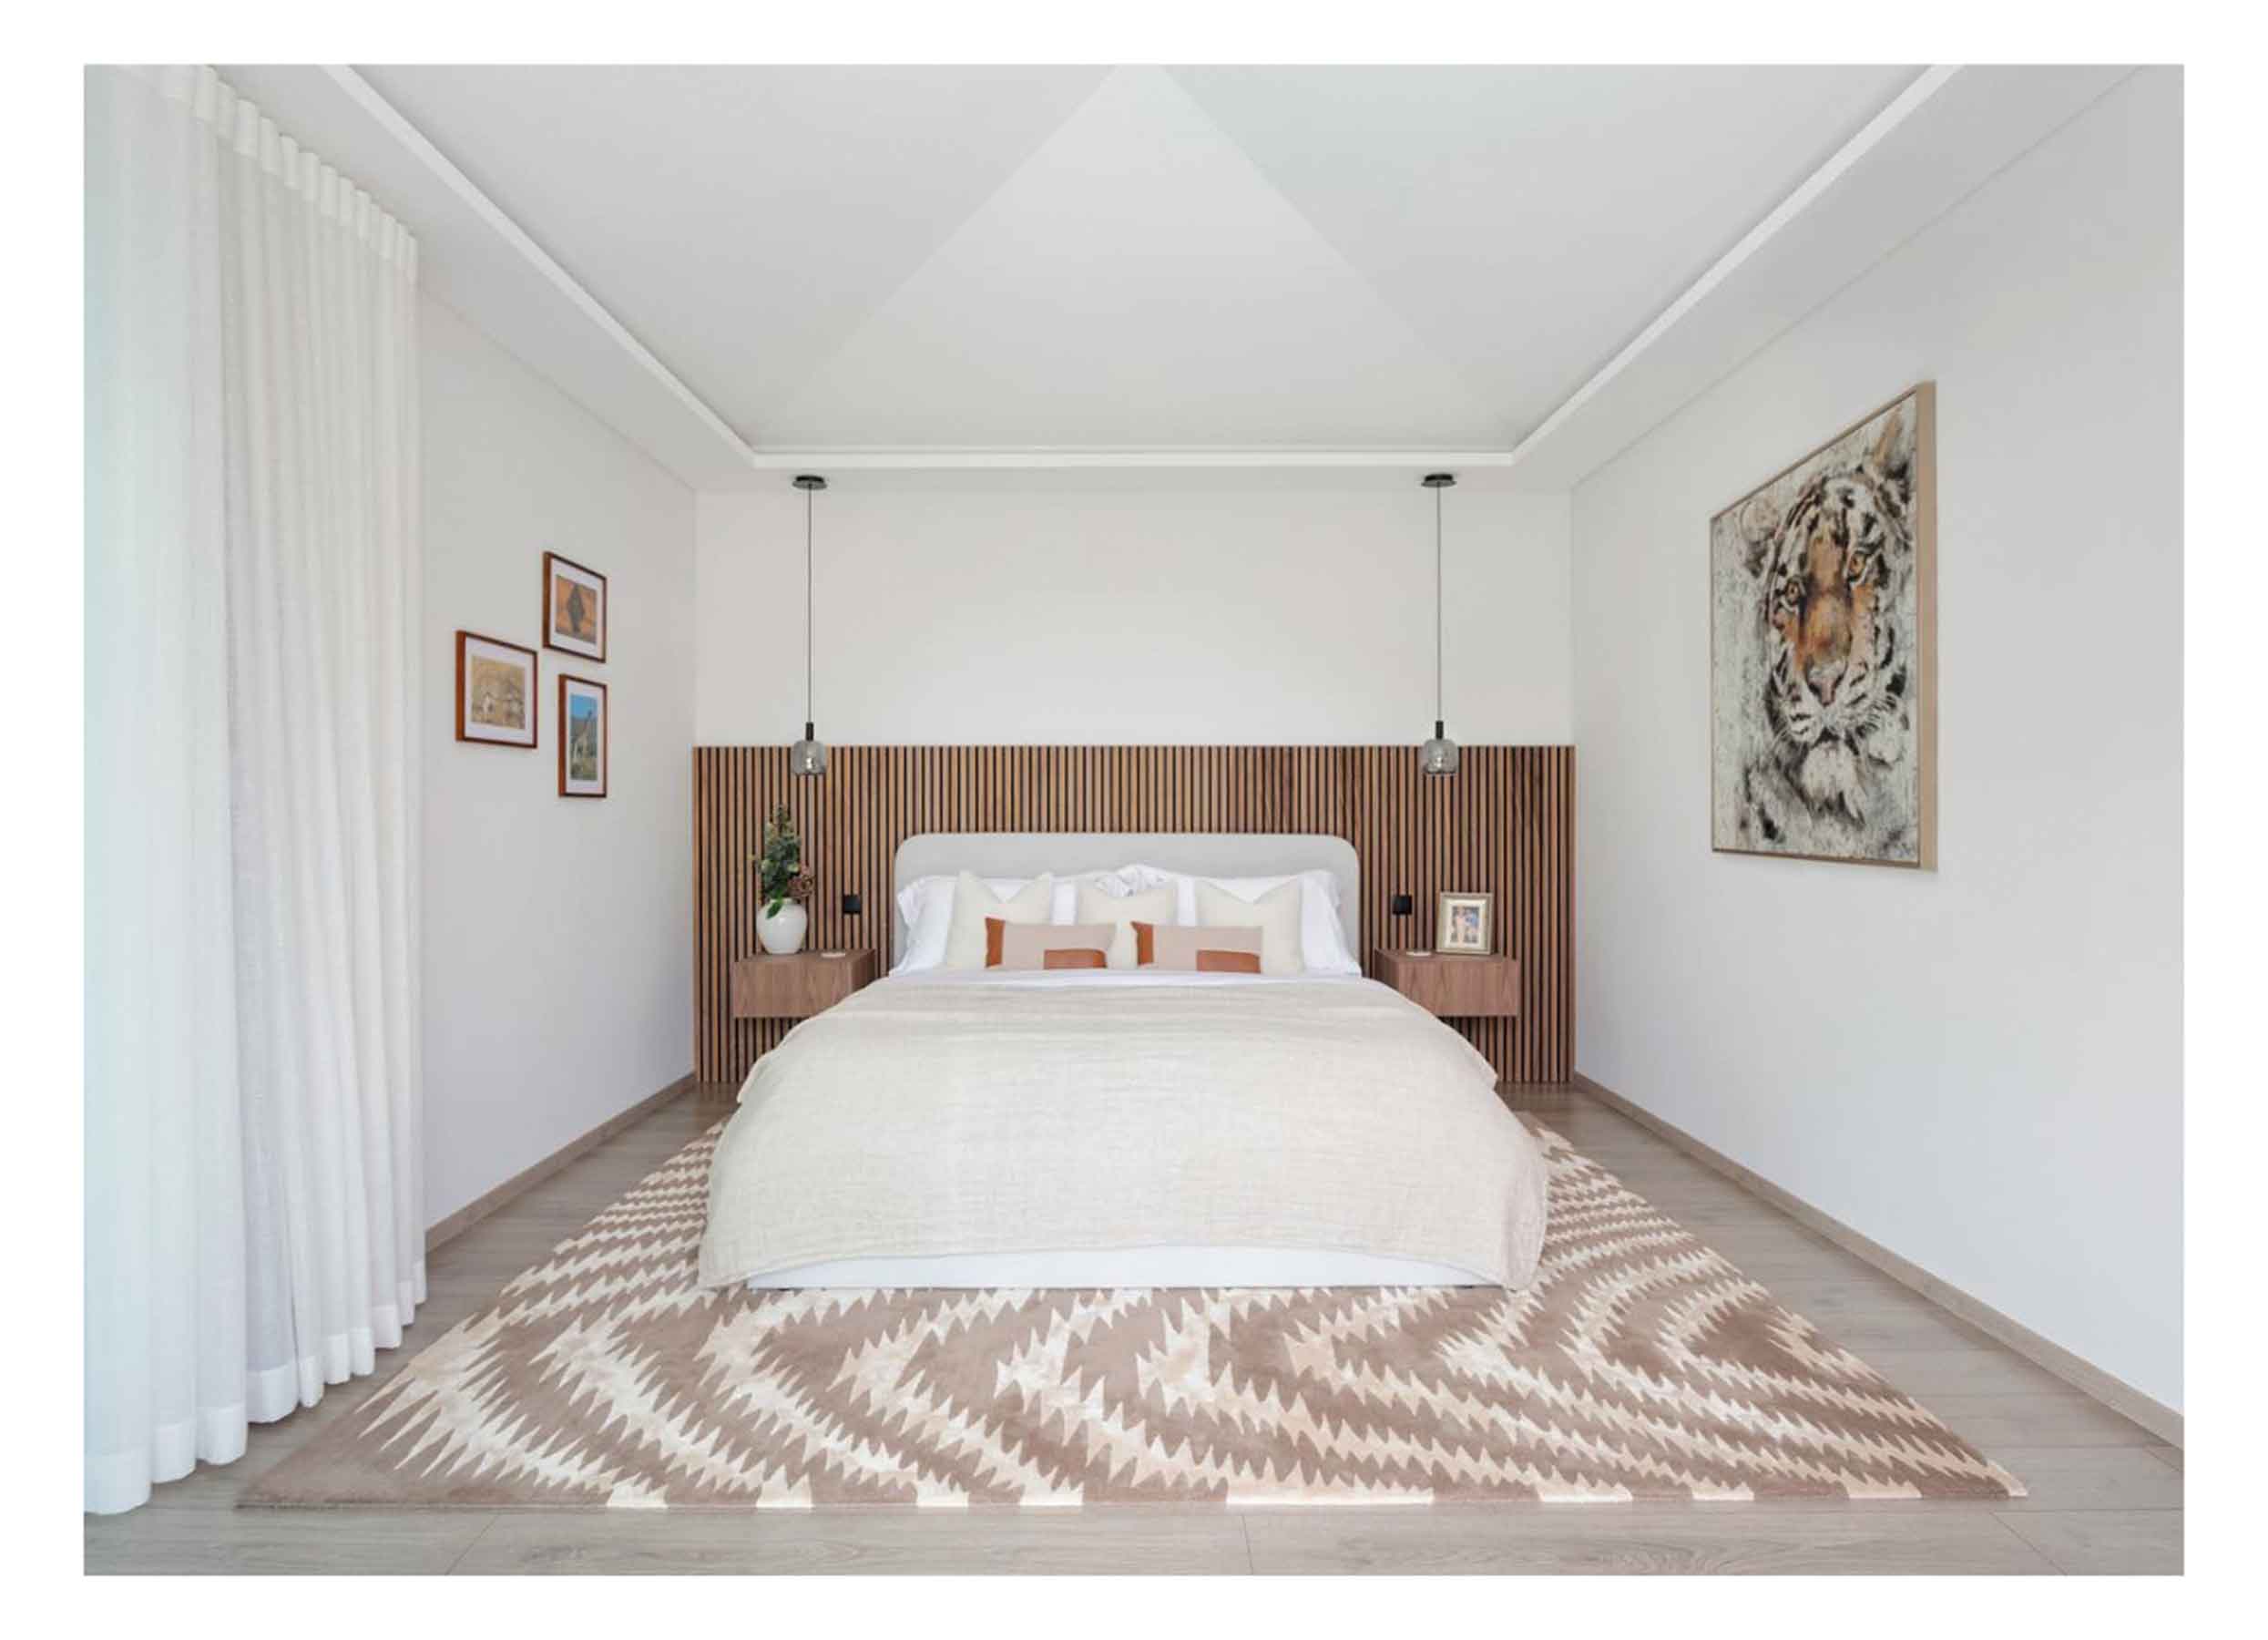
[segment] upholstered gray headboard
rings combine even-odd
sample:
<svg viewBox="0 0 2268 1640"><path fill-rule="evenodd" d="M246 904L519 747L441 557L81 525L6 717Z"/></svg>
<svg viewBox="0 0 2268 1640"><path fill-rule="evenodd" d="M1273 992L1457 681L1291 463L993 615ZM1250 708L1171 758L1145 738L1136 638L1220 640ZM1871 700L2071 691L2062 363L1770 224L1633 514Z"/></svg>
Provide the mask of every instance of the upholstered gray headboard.
<svg viewBox="0 0 2268 1640"><path fill-rule="evenodd" d="M903 954L908 931L895 898L902 887L924 876L955 874L965 869L986 877L1030 877L1047 871L1059 876L1114 869L1136 862L1172 871L1215 877L1268 876L1323 868L1333 873L1340 887L1340 915L1350 951L1360 951L1360 879L1356 852L1344 838L1313 834L1068 833L923 833L906 837L894 858L891 902L892 959Z"/></svg>

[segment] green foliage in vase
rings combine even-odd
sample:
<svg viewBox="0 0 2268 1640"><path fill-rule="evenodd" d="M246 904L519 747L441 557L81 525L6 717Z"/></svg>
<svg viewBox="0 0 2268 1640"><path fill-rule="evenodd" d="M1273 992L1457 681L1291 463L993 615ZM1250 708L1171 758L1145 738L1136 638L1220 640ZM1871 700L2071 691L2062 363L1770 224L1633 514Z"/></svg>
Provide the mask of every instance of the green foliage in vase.
<svg viewBox="0 0 2268 1640"><path fill-rule="evenodd" d="M774 810L764 824L762 850L751 860L758 867L764 916L776 916L790 900L801 903L808 897L812 886L811 876L802 868L801 842L791 810L783 805Z"/></svg>

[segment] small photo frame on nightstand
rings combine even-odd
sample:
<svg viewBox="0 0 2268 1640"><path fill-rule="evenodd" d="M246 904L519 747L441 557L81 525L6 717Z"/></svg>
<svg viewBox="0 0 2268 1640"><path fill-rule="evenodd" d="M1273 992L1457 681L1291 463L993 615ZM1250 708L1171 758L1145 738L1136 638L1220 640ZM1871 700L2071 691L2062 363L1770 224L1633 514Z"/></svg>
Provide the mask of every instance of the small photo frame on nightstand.
<svg viewBox="0 0 2268 1640"><path fill-rule="evenodd" d="M1493 895L1489 893L1464 893L1442 892L1437 900L1435 953L1484 956L1492 954L1493 916Z"/></svg>

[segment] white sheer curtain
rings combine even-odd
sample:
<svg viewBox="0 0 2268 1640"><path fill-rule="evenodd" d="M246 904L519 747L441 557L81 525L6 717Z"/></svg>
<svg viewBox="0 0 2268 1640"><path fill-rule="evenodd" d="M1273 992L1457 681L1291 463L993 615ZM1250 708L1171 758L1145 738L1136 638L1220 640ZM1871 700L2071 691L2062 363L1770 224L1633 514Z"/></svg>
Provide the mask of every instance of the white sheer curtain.
<svg viewBox="0 0 2268 1640"><path fill-rule="evenodd" d="M87 1064L86 1508L133 1508L157 1482L242 1454L248 1421L273 1420L373 1364L373 1349L396 1344L424 1294L417 968L419 578L414 241L359 190L282 134L207 69L90 69L87 75Z"/></svg>

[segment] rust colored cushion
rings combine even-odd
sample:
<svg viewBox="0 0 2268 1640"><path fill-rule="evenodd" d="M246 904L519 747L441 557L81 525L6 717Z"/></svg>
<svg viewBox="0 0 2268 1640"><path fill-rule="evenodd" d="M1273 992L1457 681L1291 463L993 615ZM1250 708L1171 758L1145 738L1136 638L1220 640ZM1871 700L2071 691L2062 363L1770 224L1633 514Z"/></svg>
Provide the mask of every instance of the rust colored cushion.
<svg viewBox="0 0 2268 1640"><path fill-rule="evenodd" d="M1262 930L1257 928L1196 928L1138 922L1134 923L1138 965L1168 971L1262 973Z"/></svg>
<svg viewBox="0 0 2268 1640"><path fill-rule="evenodd" d="M986 965L989 969L1030 970L1105 967L1115 928L1109 925L1065 925L1013 923L999 917L986 918Z"/></svg>

